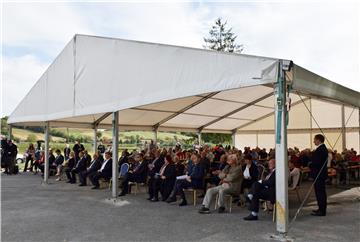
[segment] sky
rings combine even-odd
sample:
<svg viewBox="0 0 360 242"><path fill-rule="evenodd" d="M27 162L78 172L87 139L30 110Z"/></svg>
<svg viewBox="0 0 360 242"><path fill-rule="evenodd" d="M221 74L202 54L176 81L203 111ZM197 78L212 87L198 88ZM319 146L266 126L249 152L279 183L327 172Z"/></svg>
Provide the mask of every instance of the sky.
<svg viewBox="0 0 360 242"><path fill-rule="evenodd" d="M237 36L237 42L245 47L243 53L256 55L290 59L299 65L342 85L360 91L360 50L359 46L360 36L360 4L355 1L265 1L217 2L201 1L197 2L187 1L166 2L162 1L110 2L75 2L63 1L49 2L43 1L31 2L3 0L1 18L1 54L2 58L1 79L1 116L10 114L60 52L75 34L85 34L105 36L185 46L203 48L203 37L206 37L211 26L217 17L222 17Z"/></svg>

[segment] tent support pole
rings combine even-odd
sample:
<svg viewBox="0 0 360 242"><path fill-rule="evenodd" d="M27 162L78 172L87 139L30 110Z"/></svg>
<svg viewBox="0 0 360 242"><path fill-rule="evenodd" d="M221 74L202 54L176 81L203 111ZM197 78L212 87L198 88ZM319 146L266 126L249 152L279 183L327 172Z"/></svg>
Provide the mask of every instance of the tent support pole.
<svg viewBox="0 0 360 242"><path fill-rule="evenodd" d="M9 125L8 130L8 139L11 140L12 140L13 135L12 134L12 125Z"/></svg>
<svg viewBox="0 0 360 242"><path fill-rule="evenodd" d="M341 109L341 115L342 127L341 131L342 137L342 150L345 150L346 146L346 135L345 118L345 106L346 105L342 104Z"/></svg>
<svg viewBox="0 0 360 242"><path fill-rule="evenodd" d="M313 120L312 122L312 115L311 117L312 111L312 100L313 99L309 98L309 106L310 112L309 116L310 122L309 120L310 124L309 122L310 126L310 147L312 151L313 148L313 137L312 128L313 128L312 124Z"/></svg>
<svg viewBox="0 0 360 242"><path fill-rule="evenodd" d="M154 139L154 143L157 148L158 134L158 128L155 128L153 131Z"/></svg>
<svg viewBox="0 0 360 242"><path fill-rule="evenodd" d="M112 198L115 200L117 198L118 192L118 158L119 138L119 124L118 126L119 118L119 112L117 111L112 113L112 139L113 137L112 144L112 193Z"/></svg>
<svg viewBox="0 0 360 242"><path fill-rule="evenodd" d="M278 80L275 86L275 136L276 152L275 154L276 160L276 228L278 233L282 236L286 236L288 229L288 168L287 145L287 129L286 118L287 114L286 101L286 85L285 72L283 68L283 64L280 60L279 69L279 75Z"/></svg>
<svg viewBox="0 0 360 242"><path fill-rule="evenodd" d="M201 146L202 142L202 135L200 130L198 133L198 138L199 146Z"/></svg>
<svg viewBox="0 0 360 242"><path fill-rule="evenodd" d="M94 148L94 153L96 153L97 149L97 125L94 125L94 130L93 128L94 134L94 138L93 142Z"/></svg>
<svg viewBox="0 0 360 242"><path fill-rule="evenodd" d="M235 147L235 142L236 134L236 130L232 132L232 137L231 135L232 141L232 146Z"/></svg>
<svg viewBox="0 0 360 242"><path fill-rule="evenodd" d="M360 150L360 128L359 130L359 152ZM359 110L359 115L358 113L359 119L359 128L360 126L360 107Z"/></svg>
<svg viewBox="0 0 360 242"><path fill-rule="evenodd" d="M45 160L44 175L44 183L48 183L49 173L49 132L50 130L49 123L48 120L45 124L45 132L44 136L45 146L45 157L44 162Z"/></svg>

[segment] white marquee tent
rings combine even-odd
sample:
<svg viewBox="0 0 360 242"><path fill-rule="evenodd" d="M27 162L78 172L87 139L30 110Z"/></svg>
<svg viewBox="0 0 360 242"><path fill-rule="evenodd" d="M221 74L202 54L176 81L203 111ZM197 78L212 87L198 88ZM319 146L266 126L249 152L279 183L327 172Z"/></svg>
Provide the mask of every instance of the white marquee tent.
<svg viewBox="0 0 360 242"><path fill-rule="evenodd" d="M340 143L334 148L342 148L347 142L357 149L359 145L359 119L360 93L332 82L301 67L287 60L238 54L234 54L198 49L110 38L76 35L67 45L9 117L9 123L13 125L43 125L49 127L108 128L113 128L114 138L114 146L117 147L118 130L187 131L233 133L238 147L243 145L275 147L274 133L278 132L285 138L284 126L286 111L280 112L285 105L290 106L288 131L289 135L289 145L311 147L310 135L319 131L316 123L323 127L325 134L330 137L329 142ZM284 164L283 169L276 171L284 175L278 179L286 179L286 164L284 156L286 140L280 144L283 153L277 153L278 166ZM283 208L287 209L287 187L283 189L277 189L277 198ZM280 219L278 223L278 231L285 232L284 221ZM117 186L115 181L112 194L116 196ZM336 142L337 134L341 134L340 142ZM275 120L274 114L279 115L282 119ZM287 82L279 85L284 76ZM307 108L313 113L313 120ZM279 99L287 101L275 102ZM274 124L282 122L282 126ZM117 175L114 168L114 178Z"/></svg>

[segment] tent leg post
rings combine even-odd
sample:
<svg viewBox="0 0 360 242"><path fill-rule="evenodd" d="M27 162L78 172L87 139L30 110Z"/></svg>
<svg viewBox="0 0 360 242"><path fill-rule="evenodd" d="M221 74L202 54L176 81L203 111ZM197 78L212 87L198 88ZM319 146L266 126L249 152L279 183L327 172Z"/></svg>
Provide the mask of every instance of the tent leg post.
<svg viewBox="0 0 360 242"><path fill-rule="evenodd" d="M287 113L286 102L286 84L285 75L284 71L282 67L282 63L280 63L279 68L279 76L278 81L275 87L275 134L276 140L275 144L276 151L275 155L276 159L276 227L278 233L285 235L288 231L288 168L287 145L287 136L286 117Z"/></svg>
<svg viewBox="0 0 360 242"><path fill-rule="evenodd" d="M45 146L45 157L44 162L45 160L44 167L44 183L46 184L48 183L49 173L49 132L50 130L49 126L49 122L46 122L45 125L45 132L44 136Z"/></svg>
<svg viewBox="0 0 360 242"><path fill-rule="evenodd" d="M115 201L118 195L118 158L119 138L119 124L118 126L119 118L119 112L117 111L113 112L112 119L112 139L113 137L112 144L112 193L112 197Z"/></svg>
<svg viewBox="0 0 360 242"><path fill-rule="evenodd" d="M201 131L199 131L198 134L198 138L199 146L203 145L202 144L202 138Z"/></svg>
<svg viewBox="0 0 360 242"><path fill-rule="evenodd" d="M345 118L345 108L344 103L341 107L341 115L342 127L341 131L342 137L342 150L344 151L346 148L346 135Z"/></svg>
<svg viewBox="0 0 360 242"><path fill-rule="evenodd" d="M231 142L233 148L234 146L235 148L236 143L235 145L236 141L235 143L236 133L236 131L233 131L232 134L231 139L232 137L232 142L231 140L232 144Z"/></svg>
<svg viewBox="0 0 360 242"><path fill-rule="evenodd" d="M11 140L12 140L13 135L12 134L12 125L9 125L8 130L8 139Z"/></svg>
<svg viewBox="0 0 360 242"><path fill-rule="evenodd" d="M157 128L153 130L154 140L155 147L157 147L158 135L158 129Z"/></svg>
<svg viewBox="0 0 360 242"><path fill-rule="evenodd" d="M96 153L97 149L97 126L94 126L94 130L93 128L94 134L94 143L93 141L94 149L94 153Z"/></svg>

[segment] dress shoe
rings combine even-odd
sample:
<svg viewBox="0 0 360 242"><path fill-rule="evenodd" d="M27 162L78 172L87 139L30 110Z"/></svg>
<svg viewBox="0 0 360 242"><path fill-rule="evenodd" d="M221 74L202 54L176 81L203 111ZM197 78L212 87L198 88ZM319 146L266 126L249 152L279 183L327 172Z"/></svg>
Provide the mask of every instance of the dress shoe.
<svg viewBox="0 0 360 242"><path fill-rule="evenodd" d="M218 213L225 213L225 207L219 207L218 209Z"/></svg>
<svg viewBox="0 0 360 242"><path fill-rule="evenodd" d="M154 198L149 201L154 202L158 202L159 200L160 199Z"/></svg>
<svg viewBox="0 0 360 242"><path fill-rule="evenodd" d="M186 200L182 200L180 204L178 205L181 206L186 206L187 205L187 201Z"/></svg>
<svg viewBox="0 0 360 242"><path fill-rule="evenodd" d="M249 215L248 216L243 218L244 220L249 221L258 220L258 216L255 216L251 214Z"/></svg>
<svg viewBox="0 0 360 242"><path fill-rule="evenodd" d="M172 197L169 197L166 201L167 203L171 203L176 202L176 198Z"/></svg>
<svg viewBox="0 0 360 242"><path fill-rule="evenodd" d="M95 186L90 189L99 189L99 187L97 186Z"/></svg>
<svg viewBox="0 0 360 242"><path fill-rule="evenodd" d="M210 209L205 207L206 206L202 206L200 210L198 212L201 214L210 214Z"/></svg>
<svg viewBox="0 0 360 242"><path fill-rule="evenodd" d="M126 193L121 193L117 196L121 197L126 195Z"/></svg>
<svg viewBox="0 0 360 242"><path fill-rule="evenodd" d="M326 213L324 213L319 211L317 212L312 212L311 215L314 216L326 216Z"/></svg>
<svg viewBox="0 0 360 242"><path fill-rule="evenodd" d="M149 201L153 199L153 197L150 197L146 199L149 200Z"/></svg>
<svg viewBox="0 0 360 242"><path fill-rule="evenodd" d="M86 186L86 184L79 184L79 186Z"/></svg>

